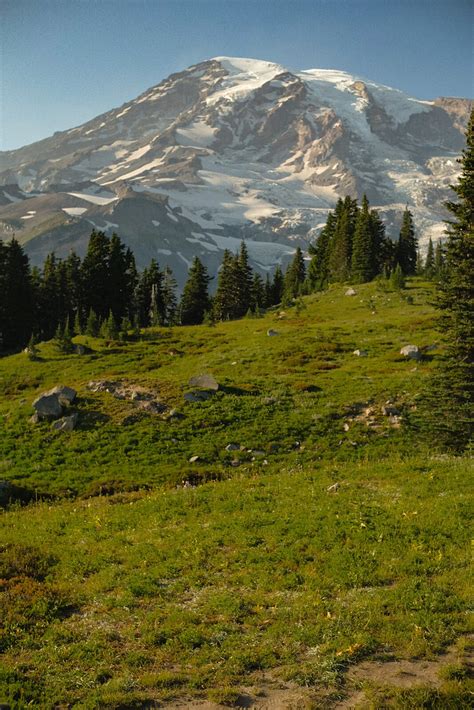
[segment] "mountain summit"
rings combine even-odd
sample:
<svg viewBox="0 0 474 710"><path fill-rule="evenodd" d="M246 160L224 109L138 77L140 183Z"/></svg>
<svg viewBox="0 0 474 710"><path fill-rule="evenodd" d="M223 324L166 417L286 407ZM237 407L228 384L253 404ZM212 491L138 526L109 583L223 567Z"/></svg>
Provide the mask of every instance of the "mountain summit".
<svg viewBox="0 0 474 710"><path fill-rule="evenodd" d="M382 212L389 233L396 237L401 210L408 203L422 240L442 235L445 214L442 205L457 174L456 159L464 144L464 134L471 103L468 99L441 98L424 102L397 90L337 70L316 69L294 72L269 61L219 56L172 75L129 102L82 125L20 149L0 153L0 238L9 238L14 232L34 260L41 261L49 250L64 256L72 247L82 253L92 227L118 231L143 264L153 257L170 264L181 281L194 253L205 259L211 270L217 268L223 248L233 248L246 237L252 259L263 271L285 258L297 243L303 244L315 237L339 196L367 194L371 204Z"/></svg>

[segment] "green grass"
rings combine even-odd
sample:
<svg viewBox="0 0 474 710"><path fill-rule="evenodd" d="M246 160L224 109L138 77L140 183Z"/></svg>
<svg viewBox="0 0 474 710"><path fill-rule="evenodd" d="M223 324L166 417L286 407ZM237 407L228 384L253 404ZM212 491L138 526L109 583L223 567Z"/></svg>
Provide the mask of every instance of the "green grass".
<svg viewBox="0 0 474 710"><path fill-rule="evenodd" d="M208 327L150 331L141 342L110 348L95 340L96 355L59 357L51 344L40 345L41 361L30 363L23 354L1 360L1 476L40 494L70 496L6 510L0 520L0 649L3 653L0 699L15 708L68 706L82 708L145 707L147 702L197 696L228 704L236 702L240 688L267 671L286 681L313 688L326 687L343 696L345 669L365 657L432 658L469 630L469 493L472 488L472 460L436 454L423 446L414 425L418 398L440 353L419 363L406 362L397 354L403 344L431 345L437 341L429 285L414 280L409 289L414 304L373 284L359 288L357 298L344 297L342 287L304 300L304 310L289 309L279 321L278 314ZM121 422L134 411L133 404L86 391L87 381L100 378L124 379L158 389L167 405L178 406L185 417L173 423L147 414L127 426ZM373 707L464 707L468 680L457 667L446 670L443 688L415 691L374 688L370 700ZM77 387L80 428L67 434L27 423L33 396L59 382ZM201 405L182 402L189 376L212 371L224 389ZM375 428L356 422L343 429L356 403L369 403L375 410ZM391 398L403 412L402 427L391 428L379 407ZM265 457L224 451L229 441L265 451ZM351 355L355 347L369 350L367 359ZM101 487L121 492L111 496L97 495ZM279 337L266 337L269 326L279 331ZM336 481L341 485L334 494L326 489ZM196 465L187 461L192 454L201 456ZM200 485L182 488L183 479ZM237 455L242 465L229 465Z"/></svg>

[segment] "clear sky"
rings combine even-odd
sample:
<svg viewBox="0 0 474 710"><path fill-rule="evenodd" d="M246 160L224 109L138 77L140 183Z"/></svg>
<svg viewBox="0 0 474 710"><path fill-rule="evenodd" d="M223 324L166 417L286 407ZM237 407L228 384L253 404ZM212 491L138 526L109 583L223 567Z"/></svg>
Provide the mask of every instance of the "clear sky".
<svg viewBox="0 0 474 710"><path fill-rule="evenodd" d="M275 61L291 69L336 68L401 89L419 98L433 98L440 95L473 97L473 38L474 0L0 0L1 88L0 138L2 149L15 148L80 124L133 98L171 73L208 58L221 55L250 57Z"/></svg>

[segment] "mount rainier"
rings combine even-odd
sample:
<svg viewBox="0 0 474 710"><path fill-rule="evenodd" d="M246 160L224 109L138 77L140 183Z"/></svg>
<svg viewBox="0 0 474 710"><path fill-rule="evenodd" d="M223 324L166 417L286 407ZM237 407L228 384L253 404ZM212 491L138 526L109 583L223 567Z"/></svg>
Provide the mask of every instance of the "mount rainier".
<svg viewBox="0 0 474 710"><path fill-rule="evenodd" d="M66 256L72 248L83 255L92 227L117 232L134 251L140 267L153 257L171 266L181 284L193 255L199 255L214 274L226 248L234 249L245 237L253 263L263 271L288 258L296 244L305 245L314 239L339 196L366 194L386 222L388 235L397 238L401 212L407 203L413 213L421 243L442 236L446 214L443 207L457 174L457 159L464 145L464 133L471 105L469 99L441 98L431 101L418 100L402 92L341 71L318 69L293 72L273 62L217 56L173 75L126 104L77 127L16 150L0 153L0 240L16 235L34 263L41 263L47 253L54 250L58 256Z"/></svg>

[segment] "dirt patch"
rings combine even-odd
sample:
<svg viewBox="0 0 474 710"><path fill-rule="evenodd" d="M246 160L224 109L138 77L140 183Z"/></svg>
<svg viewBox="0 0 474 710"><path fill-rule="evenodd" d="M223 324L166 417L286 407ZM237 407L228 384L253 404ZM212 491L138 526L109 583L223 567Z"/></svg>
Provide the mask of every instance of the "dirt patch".
<svg viewBox="0 0 474 710"><path fill-rule="evenodd" d="M267 672L253 677L254 685L241 688L241 695L231 706L235 708L247 708L253 710L349 710L367 707L368 700L362 686L366 683L375 686L398 688L413 688L419 686L435 688L441 685L440 671L449 666L463 664L470 674L474 669L474 646L462 651L453 646L435 660L415 660L363 661L351 667L345 676L344 683L347 697L342 700L334 700L343 694L344 690L332 688L302 688L293 683L286 683ZM191 699L182 699L163 704L169 710L222 710L229 706L207 700Z"/></svg>
<svg viewBox="0 0 474 710"><path fill-rule="evenodd" d="M368 682L373 686L399 688L429 687L434 688L439 687L443 681L440 672L448 666L462 664L470 675L474 672L474 645L461 652L453 645L443 654L433 661L421 660L363 661L348 670L345 679L348 689L355 688L346 699L333 705L334 710L351 710L358 707L362 707L367 698L360 686Z"/></svg>

